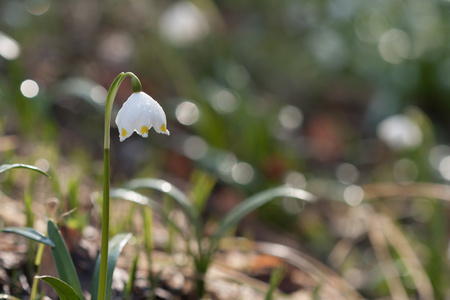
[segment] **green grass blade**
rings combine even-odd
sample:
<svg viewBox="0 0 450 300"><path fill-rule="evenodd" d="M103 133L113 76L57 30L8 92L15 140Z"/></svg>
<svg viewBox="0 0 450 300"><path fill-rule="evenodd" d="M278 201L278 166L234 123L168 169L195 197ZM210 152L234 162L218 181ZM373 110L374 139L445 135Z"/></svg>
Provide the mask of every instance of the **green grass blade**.
<svg viewBox="0 0 450 300"><path fill-rule="evenodd" d="M189 198L194 205L196 209L199 214L203 212L207 201L216 183L216 178L215 178L207 173L199 170L195 170L192 175L190 180L191 184L191 189L189 194Z"/></svg>
<svg viewBox="0 0 450 300"><path fill-rule="evenodd" d="M42 280L51 286L57 293L60 299L61 300L79 300L84 299L79 297L79 296L72 287L65 282L57 278L50 276L37 276L35 277L41 280Z"/></svg>
<svg viewBox="0 0 450 300"><path fill-rule="evenodd" d="M135 179L128 182L125 187L129 189L141 189L143 188L156 190L166 194L170 196L179 203L187 215L191 220L197 220L197 214L192 204L189 200L187 196L176 187L170 183L164 180L159 179L145 178L140 179Z"/></svg>
<svg viewBox="0 0 450 300"><path fill-rule="evenodd" d="M42 243L51 247L55 247L55 245L52 240L41 233L37 231L32 228L24 227L25 228L17 227L8 227L0 230L0 232L14 233L20 235L37 242Z"/></svg>
<svg viewBox="0 0 450 300"><path fill-rule="evenodd" d="M108 249L107 277L106 284L106 288L105 299L110 299L112 282L113 273L116 265L117 260L123 248L132 236L129 232L128 234L118 234L113 237L109 242ZM100 272L100 256L99 254L94 272L93 280L93 284L91 294L91 300L96 300L98 292L98 284Z"/></svg>
<svg viewBox="0 0 450 300"><path fill-rule="evenodd" d="M202 226L200 222L200 219L194 205L191 203L186 195L176 187L165 180L149 178L143 178L139 179L135 179L128 182L124 187L131 189L151 189L159 191L168 195L172 197L181 207L193 225L195 229L195 233L197 241L199 244L199 250L200 248L200 243L202 236Z"/></svg>
<svg viewBox="0 0 450 300"><path fill-rule="evenodd" d="M28 169L34 171L38 172L48 177L50 177L49 175L42 170L34 166L29 165L25 164L2 164L4 165L0 165L0 173L4 172L11 169L20 168Z"/></svg>
<svg viewBox="0 0 450 300"><path fill-rule="evenodd" d="M161 205L152 199L134 191L127 189L123 188L120 188L116 189L112 189L110 192L110 198L118 198L133 202L142 205L146 205L160 212L162 211L162 209Z"/></svg>
<svg viewBox="0 0 450 300"><path fill-rule="evenodd" d="M55 245L52 249L52 253L57 269L59 278L63 281L70 285L75 291L78 296L83 300L83 295L80 283L78 279L76 271L71 257L68 251L65 243L57 227L53 221L49 220L47 228L49 238L53 241Z"/></svg>
<svg viewBox="0 0 450 300"><path fill-rule="evenodd" d="M259 193L246 199L238 205L223 218L219 223L211 242L213 248L220 238L221 238L234 226L247 215L272 200L279 197L289 197L311 202L315 201L315 196L303 190L285 186L280 186L282 187L273 188Z"/></svg>
<svg viewBox="0 0 450 300"><path fill-rule="evenodd" d="M139 257L139 253L136 253L136 254L133 260L132 266L130 270L130 277L127 283L126 284L124 291L124 299L131 300L132 298L133 289L135 282L136 278L137 266Z"/></svg>
<svg viewBox="0 0 450 300"><path fill-rule="evenodd" d="M272 271L270 278L269 285L269 289L267 293L266 294L265 300L273 300L273 294L276 288L279 286L283 279L285 275L286 271L286 267L284 266L280 266Z"/></svg>
<svg viewBox="0 0 450 300"><path fill-rule="evenodd" d="M182 230L181 228L176 225L173 221L169 219L169 217L160 204L150 198L143 195L137 192L123 188L119 188L117 189L112 189L110 193L110 198L117 198L125 200L136 203L141 205L145 205L149 207L155 211L163 217L165 221L167 221L169 225L176 229L181 235L182 238L186 238L186 234Z"/></svg>

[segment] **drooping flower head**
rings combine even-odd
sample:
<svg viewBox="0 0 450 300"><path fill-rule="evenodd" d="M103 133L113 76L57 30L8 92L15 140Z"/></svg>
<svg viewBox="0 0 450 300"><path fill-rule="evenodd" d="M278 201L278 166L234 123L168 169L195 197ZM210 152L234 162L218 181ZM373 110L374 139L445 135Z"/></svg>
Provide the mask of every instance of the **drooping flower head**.
<svg viewBox="0 0 450 300"><path fill-rule="evenodd" d="M132 135L135 130L140 135L144 137L148 137L148 131L153 127L156 132L169 135L169 132L166 127L166 116L162 108L157 101L147 94L143 92L134 92L127 100L119 111L116 118L116 123L118 127L121 142Z"/></svg>

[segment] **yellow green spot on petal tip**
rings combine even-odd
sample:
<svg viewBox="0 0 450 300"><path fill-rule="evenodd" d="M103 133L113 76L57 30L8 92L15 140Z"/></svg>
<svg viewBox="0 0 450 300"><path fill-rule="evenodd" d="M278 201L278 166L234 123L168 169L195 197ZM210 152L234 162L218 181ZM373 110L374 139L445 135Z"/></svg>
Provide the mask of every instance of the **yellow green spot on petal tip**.
<svg viewBox="0 0 450 300"><path fill-rule="evenodd" d="M127 136L127 131L126 130L122 128L121 133L122 138L125 138L126 134Z"/></svg>
<svg viewBox="0 0 450 300"><path fill-rule="evenodd" d="M142 135L148 134L148 130L149 131L148 127L144 126L142 126L141 131Z"/></svg>
<svg viewBox="0 0 450 300"><path fill-rule="evenodd" d="M161 131L163 132L167 132L166 126L164 123L160 128Z"/></svg>

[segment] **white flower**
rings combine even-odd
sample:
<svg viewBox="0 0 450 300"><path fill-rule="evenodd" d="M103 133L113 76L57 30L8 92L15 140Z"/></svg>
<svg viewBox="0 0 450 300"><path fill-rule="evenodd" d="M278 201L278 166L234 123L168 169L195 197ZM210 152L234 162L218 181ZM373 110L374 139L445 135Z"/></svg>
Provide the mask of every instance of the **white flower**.
<svg viewBox="0 0 450 300"><path fill-rule="evenodd" d="M157 101L147 94L143 92L136 92L130 96L119 111L116 118L116 123L118 127L121 142L132 135L133 132L135 131L143 137L147 137L149 129L153 127L156 132L169 135L169 132L166 127L166 116L162 108Z"/></svg>

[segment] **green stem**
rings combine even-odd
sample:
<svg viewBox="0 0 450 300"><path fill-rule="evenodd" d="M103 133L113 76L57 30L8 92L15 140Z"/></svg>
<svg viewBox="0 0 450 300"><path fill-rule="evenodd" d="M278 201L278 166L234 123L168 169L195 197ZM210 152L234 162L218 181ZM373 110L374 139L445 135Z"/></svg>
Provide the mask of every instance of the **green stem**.
<svg viewBox="0 0 450 300"><path fill-rule="evenodd" d="M41 243L40 243L38 247L38 249L35 260L35 266L37 266L37 270L34 278L33 279L32 287L30 296L30 300L35 300L36 298L38 286L38 283L39 279L35 276L40 275L41 263L43 255L45 245Z"/></svg>
<svg viewBox="0 0 450 300"><path fill-rule="evenodd" d="M131 79L133 92L139 92L141 89L141 85L139 79L131 72L124 73L122 72L114 80L108 92L105 109L104 146L104 173L102 213L102 232L100 258L100 270L97 300L105 300L106 292L107 271L108 253L109 229L110 205L110 152L109 154L110 146L110 126L112 109L115 97L121 84L126 77L130 75Z"/></svg>

